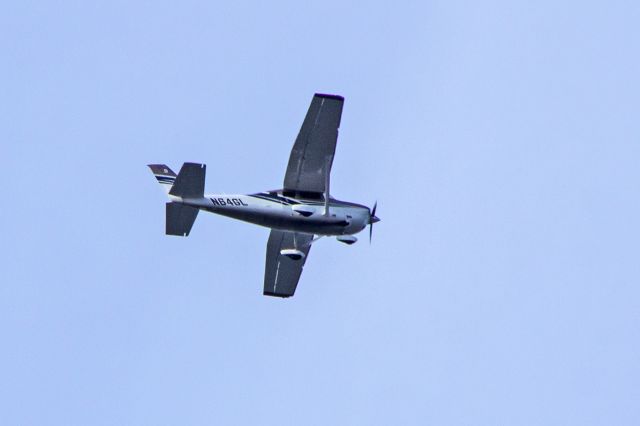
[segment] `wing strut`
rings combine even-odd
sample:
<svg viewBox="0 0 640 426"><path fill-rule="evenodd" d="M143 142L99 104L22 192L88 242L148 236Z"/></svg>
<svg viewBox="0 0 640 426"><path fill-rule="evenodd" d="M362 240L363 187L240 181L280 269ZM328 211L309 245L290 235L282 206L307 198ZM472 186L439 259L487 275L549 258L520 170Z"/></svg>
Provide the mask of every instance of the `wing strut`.
<svg viewBox="0 0 640 426"><path fill-rule="evenodd" d="M329 212L330 190L330 169L332 162L333 156L327 156L325 162L325 191L324 195L325 199L324 215L327 217L329 216Z"/></svg>

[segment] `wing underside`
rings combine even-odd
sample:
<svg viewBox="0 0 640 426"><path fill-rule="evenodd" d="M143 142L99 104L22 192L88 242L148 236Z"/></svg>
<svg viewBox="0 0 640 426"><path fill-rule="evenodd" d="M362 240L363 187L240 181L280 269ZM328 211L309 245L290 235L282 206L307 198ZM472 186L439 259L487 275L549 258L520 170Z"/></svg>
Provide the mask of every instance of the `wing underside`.
<svg viewBox="0 0 640 426"><path fill-rule="evenodd" d="M263 295L281 297L290 297L294 295L299 280L306 260L308 256L313 238L313 235L276 230L271 230L267 246ZM291 249L295 248L305 253L305 258L297 260L293 260L286 256L281 255L280 251L284 249Z"/></svg>
<svg viewBox="0 0 640 426"><path fill-rule="evenodd" d="M302 194L309 193L324 193L326 178L330 172L335 152L342 111L344 102L344 97L333 95L315 94L313 98L291 152L289 161L284 181L284 191L294 192Z"/></svg>

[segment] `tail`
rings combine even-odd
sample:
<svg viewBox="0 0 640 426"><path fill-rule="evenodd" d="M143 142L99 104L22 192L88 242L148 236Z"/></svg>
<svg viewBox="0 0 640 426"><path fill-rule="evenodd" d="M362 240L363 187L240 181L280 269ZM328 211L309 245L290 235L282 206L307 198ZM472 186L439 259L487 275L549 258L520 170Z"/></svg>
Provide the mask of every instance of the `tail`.
<svg viewBox="0 0 640 426"><path fill-rule="evenodd" d="M151 164L147 166L149 167L159 183L164 190L166 194L169 194L175 182L177 176L167 165L161 164Z"/></svg>
<svg viewBox="0 0 640 426"><path fill-rule="evenodd" d="M172 196L186 198L199 198L203 197L204 189L206 166L202 164L188 163L184 163L178 175L175 174L168 166L164 165L153 164L149 166L158 181L165 190L168 196ZM170 202L166 204L166 235L188 236L198 214L199 208L180 202Z"/></svg>

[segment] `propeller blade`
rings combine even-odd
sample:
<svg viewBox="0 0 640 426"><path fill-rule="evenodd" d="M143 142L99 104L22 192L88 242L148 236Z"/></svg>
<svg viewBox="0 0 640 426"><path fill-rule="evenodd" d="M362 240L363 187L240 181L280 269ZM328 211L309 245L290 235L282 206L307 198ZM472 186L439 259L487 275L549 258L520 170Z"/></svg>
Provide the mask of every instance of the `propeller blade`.
<svg viewBox="0 0 640 426"><path fill-rule="evenodd" d="M370 243L371 245L373 229L373 224L379 221L379 219L375 215L377 207L377 201L376 201L370 213L370 218L369 222L370 228L369 237Z"/></svg>
<svg viewBox="0 0 640 426"><path fill-rule="evenodd" d="M369 241L371 245L372 237L373 223L371 221L370 226L369 239Z"/></svg>

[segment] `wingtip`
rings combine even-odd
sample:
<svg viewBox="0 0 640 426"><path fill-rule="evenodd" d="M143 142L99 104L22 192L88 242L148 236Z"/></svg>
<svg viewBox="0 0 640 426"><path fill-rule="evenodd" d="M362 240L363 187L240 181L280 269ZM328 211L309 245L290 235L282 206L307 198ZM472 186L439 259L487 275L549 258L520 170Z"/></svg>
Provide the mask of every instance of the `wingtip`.
<svg viewBox="0 0 640 426"><path fill-rule="evenodd" d="M344 101L344 97L339 95L330 94L318 93L317 93L316 92L315 97L332 99L340 101Z"/></svg>
<svg viewBox="0 0 640 426"><path fill-rule="evenodd" d="M284 299L291 297L292 295L285 294L272 292L268 291L264 291L263 294L265 296L276 297Z"/></svg>

